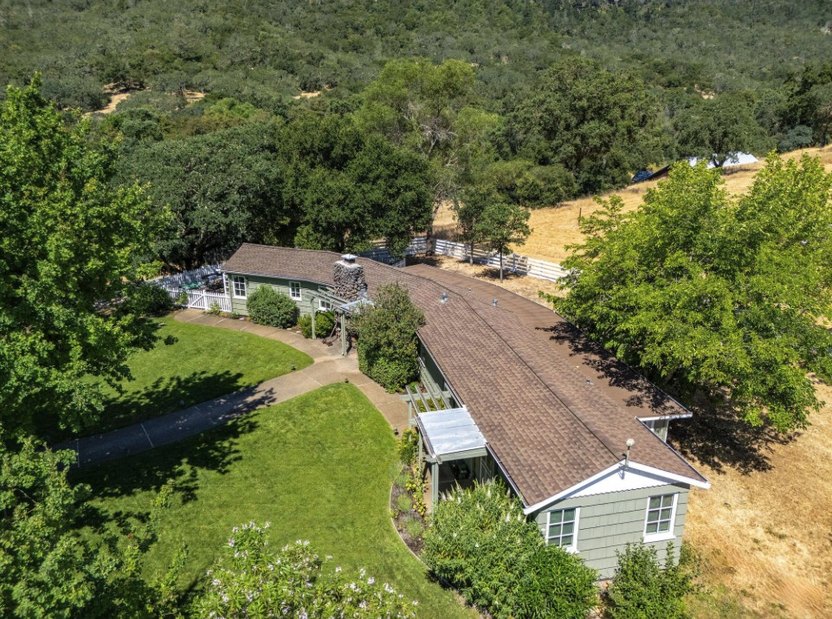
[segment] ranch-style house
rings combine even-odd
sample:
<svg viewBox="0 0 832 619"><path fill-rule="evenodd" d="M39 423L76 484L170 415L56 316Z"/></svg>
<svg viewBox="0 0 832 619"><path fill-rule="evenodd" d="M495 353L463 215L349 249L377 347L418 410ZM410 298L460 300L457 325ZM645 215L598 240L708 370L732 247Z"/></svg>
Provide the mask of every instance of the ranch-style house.
<svg viewBox="0 0 832 619"><path fill-rule="evenodd" d="M344 326L355 306L370 302L378 286L395 282L406 286L412 299L425 313L426 323L418 332L422 372L420 388L407 391L412 423L418 430L434 503L448 488L500 476L520 499L528 517L536 521L545 540L578 554L605 579L611 577L617 564L616 552L635 541L656 546L662 559L668 540L680 547L690 487L709 488L709 483L666 442L669 422L691 416L679 403L592 343L550 309L497 286L453 272L422 265L398 268L350 255L343 256L330 252L245 244L222 266L233 311L246 315L246 298L259 286L269 285L295 299L302 313L333 309L345 334ZM340 338L344 353L348 340Z"/></svg>

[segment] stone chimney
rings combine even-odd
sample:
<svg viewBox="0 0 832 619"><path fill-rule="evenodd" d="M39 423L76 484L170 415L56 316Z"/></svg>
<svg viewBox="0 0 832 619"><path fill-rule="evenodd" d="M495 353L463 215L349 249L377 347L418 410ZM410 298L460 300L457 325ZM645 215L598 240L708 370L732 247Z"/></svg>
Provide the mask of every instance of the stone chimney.
<svg viewBox="0 0 832 619"><path fill-rule="evenodd" d="M348 301L352 301L366 295L367 286L362 266L356 262L356 256L351 254L344 254L339 261L335 262L333 278L335 284L333 293L337 296Z"/></svg>

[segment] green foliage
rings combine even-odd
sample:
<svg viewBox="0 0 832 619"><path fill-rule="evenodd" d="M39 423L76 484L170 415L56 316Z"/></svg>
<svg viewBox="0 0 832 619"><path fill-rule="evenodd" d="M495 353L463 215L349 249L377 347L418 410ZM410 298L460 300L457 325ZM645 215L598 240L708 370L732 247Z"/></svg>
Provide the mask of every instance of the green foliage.
<svg viewBox="0 0 832 619"><path fill-rule="evenodd" d="M127 376L127 354L139 347L148 347L152 340L150 324L129 312L102 312L100 304L124 297L133 282L150 273L138 266L150 251L150 243L160 226L160 216L152 213L140 187L111 188L113 153L109 146L93 139L85 122L68 125L61 114L41 95L37 76L27 88L9 88L0 106L0 252L0 421L9 433L32 428L33 421L41 417L58 418L64 427L78 427L82 419L96 416L101 411L101 393L98 385L82 379L90 373L111 381Z"/></svg>
<svg viewBox="0 0 832 619"><path fill-rule="evenodd" d="M365 307L354 319L354 325L358 335L358 349L359 367L361 371L390 391L397 391L417 378L419 373L417 331L424 323L424 314L411 302L406 288L397 283L381 286L375 293L372 306Z"/></svg>
<svg viewBox="0 0 832 619"><path fill-rule="evenodd" d="M268 523L261 527L252 522L234 528L227 543L223 560L208 573L205 592L195 604L195 613L200 616L220 616L228 618L290 616L316 618L343 617L402 618L415 617L415 602L404 601L389 584L378 582L362 570L351 578L341 572L340 566L330 569L310 547L308 541L299 541L276 552L271 549L266 538Z"/></svg>
<svg viewBox="0 0 832 619"><path fill-rule="evenodd" d="M247 305L250 319L256 323L275 327L288 328L297 324L299 311L295 302L286 294L276 291L273 287L266 285L261 285L248 296Z"/></svg>
<svg viewBox="0 0 832 619"><path fill-rule="evenodd" d="M585 244L574 249L565 266L575 271L565 282L570 294L563 300L553 300L561 312L623 360L642 369L688 404L701 406L706 395L712 406L724 407L753 425L768 424L781 431L805 426L808 412L819 407L809 371L826 380L832 379L832 360L826 352L832 347L832 335L820 322L829 317L832 286L832 239L827 232L832 224L831 177L817 160L809 158L787 162L771 156L746 195L735 199L727 197L719 172L681 164L673 168L669 179L647 194L642 210L622 216L620 201L610 201L599 215L584 219Z"/></svg>
<svg viewBox="0 0 832 619"><path fill-rule="evenodd" d="M396 506L399 512L406 513L410 512L413 507L413 502L410 496L406 494L400 494L397 498L396 502Z"/></svg>
<svg viewBox="0 0 832 619"><path fill-rule="evenodd" d="M314 316L315 322L315 336L318 338L323 338L330 335L335 325L335 316L331 311L325 312L315 312ZM298 324L304 337L308 339L312 338L312 315L304 314L298 320Z"/></svg>
<svg viewBox="0 0 832 619"><path fill-rule="evenodd" d="M619 552L616 572L605 594L606 606L605 615L611 619L683 619L690 616L685 606L685 596L694 591L693 579L697 570L693 557L684 545L677 562L674 545L671 541L667 546L665 565L661 565L654 546L628 544L624 552Z"/></svg>
<svg viewBox="0 0 832 619"><path fill-rule="evenodd" d="M0 437L0 583L0 614L5 617L99 617L159 615L175 611L179 597L170 591L168 584L176 578L179 560L158 583L146 583L142 577L143 558L155 540L160 512L167 506L171 489L166 486L156 499L146 523L130 522L123 536L112 532L95 535L83 534L76 528L84 512L90 488L83 485L72 486L67 479L67 471L75 456L72 451L54 452L35 441L26 438L15 452L5 446L5 437Z"/></svg>
<svg viewBox="0 0 832 619"><path fill-rule="evenodd" d="M717 167L721 167L731 157L740 152L759 149L765 141L761 128L754 117L752 103L746 95L729 93L705 100L700 100L679 114L674 120L679 138L679 145L685 155L697 156L711 162Z"/></svg>
<svg viewBox="0 0 832 619"><path fill-rule="evenodd" d="M138 316L148 316L159 317L168 313L173 309L174 303L169 293L164 289L152 283L140 282L130 287L127 291L127 296L119 310Z"/></svg>
<svg viewBox="0 0 832 619"><path fill-rule="evenodd" d="M286 205L300 215L294 240L296 245L314 249L328 249L342 252L359 250L372 240L384 237L391 252L401 254L414 234L425 229L430 219L430 179L426 164L421 158L405 149L394 145L380 136L363 132L352 117L329 114L323 116L308 113L300 115L286 126L281 135L281 161L285 169L286 183L284 197Z"/></svg>
<svg viewBox="0 0 832 619"><path fill-rule="evenodd" d="M500 202L491 202L485 206L475 226L474 237L478 240L483 242L491 249L499 252L500 260L500 280L503 280L503 255L511 251L510 245L523 242L530 234L531 230L528 225L529 211L519 205Z"/></svg>
<svg viewBox="0 0 832 619"><path fill-rule="evenodd" d="M407 428L402 433L399 440L399 456L402 463L408 466L413 466L417 461L419 450L419 436L415 429L411 428Z"/></svg>
<svg viewBox="0 0 832 619"><path fill-rule="evenodd" d="M574 184L581 193L596 193L626 183L634 169L639 169L655 158L658 112L656 102L640 79L622 71L613 73L595 62L576 58L567 58L555 64L535 83L531 92L523 92L508 121L508 140L514 152L539 165L561 165L574 179Z"/></svg>
<svg viewBox="0 0 832 619"><path fill-rule="evenodd" d="M130 150L121 165L120 177L124 183L134 180L150 183L149 194L157 208L169 206L173 215L168 227L157 239L156 254L167 264L187 269L224 258L244 241L258 242L263 240L287 238L286 227L291 218L290 211L283 206L281 195L282 179L279 165L275 165L275 154L279 141L276 124L246 124L207 135L143 143Z"/></svg>
<svg viewBox="0 0 832 619"><path fill-rule="evenodd" d="M425 533L423 557L433 573L459 590L468 602L479 606L495 617L557 617L583 619L596 603L595 572L584 566L580 559L557 547L546 546L535 524L527 520L517 499L511 496L501 483L487 482L466 490L457 489L435 507L430 526Z"/></svg>
<svg viewBox="0 0 832 619"><path fill-rule="evenodd" d="M413 508L423 519L427 514L427 506L425 500L425 496L428 490L427 482L424 474L418 465L411 465L408 470L405 482L405 489L409 492L412 499Z"/></svg>

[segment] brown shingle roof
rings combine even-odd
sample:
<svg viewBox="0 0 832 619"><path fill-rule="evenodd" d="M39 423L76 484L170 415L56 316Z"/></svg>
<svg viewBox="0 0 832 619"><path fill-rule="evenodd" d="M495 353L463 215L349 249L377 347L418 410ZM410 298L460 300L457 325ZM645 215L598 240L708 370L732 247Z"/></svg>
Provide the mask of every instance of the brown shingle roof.
<svg viewBox="0 0 832 619"><path fill-rule="evenodd" d="M361 258L371 296L379 285L396 282L406 285L414 302L425 312L426 324L419 332L420 339L471 414L526 505L535 505L620 462L628 437L636 440L630 460L701 482L705 480L673 450L636 419L685 413L683 407L631 370L597 348L551 310L491 284L455 273L421 265L399 269ZM332 285L332 268L338 253L244 244L223 266L227 272L305 280ZM447 303L439 303L442 291L448 293Z"/></svg>

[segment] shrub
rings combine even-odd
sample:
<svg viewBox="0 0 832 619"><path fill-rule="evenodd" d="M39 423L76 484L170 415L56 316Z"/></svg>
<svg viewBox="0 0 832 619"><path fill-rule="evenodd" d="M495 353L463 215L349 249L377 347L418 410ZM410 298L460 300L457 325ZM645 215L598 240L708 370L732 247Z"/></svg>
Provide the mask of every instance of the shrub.
<svg viewBox="0 0 832 619"><path fill-rule="evenodd" d="M328 336L332 331L335 325L335 315L331 312L315 312L315 332L316 338L322 338ZM303 315L298 319L298 324L304 337L308 339L312 337L312 315Z"/></svg>
<svg viewBox="0 0 832 619"><path fill-rule="evenodd" d="M379 287L375 296L373 305L362 310L355 318L354 325L358 335L358 357L360 370L390 391L397 391L417 378L419 372L417 331L424 323L424 316L420 309L413 304L408 295L406 288L397 283Z"/></svg>
<svg viewBox="0 0 832 619"><path fill-rule="evenodd" d="M551 616L583 619L596 603L595 572L585 566L579 558L553 546L546 546L535 524L527 520L517 499L511 496L501 483L489 482L464 490L456 490L445 500L436 505L430 526L425 533L423 558L436 576L457 588L467 601L484 609L497 618L512 617Z"/></svg>
<svg viewBox="0 0 832 619"><path fill-rule="evenodd" d="M406 513L410 512L413 506L412 498L406 494L400 494L396 500L396 506L399 512Z"/></svg>
<svg viewBox="0 0 832 619"><path fill-rule="evenodd" d="M173 301L169 293L164 289L152 283L143 282L133 286L129 290L123 308L127 311L136 315L145 316L161 316L171 311L174 305Z"/></svg>
<svg viewBox="0 0 832 619"><path fill-rule="evenodd" d="M410 537L415 539L419 538L423 535L424 531L424 527L422 523L418 518L412 517L406 517L404 524L404 528L407 533Z"/></svg>
<svg viewBox="0 0 832 619"><path fill-rule="evenodd" d="M398 449L401 462L406 465L411 466L415 464L418 456L419 444L419 437L415 429L408 428L403 431L399 440L399 444Z"/></svg>
<svg viewBox="0 0 832 619"><path fill-rule="evenodd" d="M248 297L247 306L251 320L256 323L275 327L286 328L296 325L298 318L298 309L296 303L287 295L276 291L270 286L264 285L259 287Z"/></svg>
<svg viewBox="0 0 832 619"><path fill-rule="evenodd" d="M350 578L337 567L329 569L307 543L299 541L276 552L270 549L266 536L267 525L261 527L253 523L234 528L225 548L225 556L215 568L209 571L204 593L195 603L193 616L239 618L248 617L283 616L316 618L341 617L361 618L394 617L411 618L415 616L415 602L407 602L387 583L378 582L361 570Z"/></svg>
<svg viewBox="0 0 832 619"><path fill-rule="evenodd" d="M612 619L628 619L632 618L655 619L681 619L689 616L683 598L694 589L693 580L696 571L694 558L686 547L682 548L680 559L676 562L674 545L671 541L667 547L667 557L663 568L660 563L655 547L642 545L628 545L623 553L618 553L618 567L605 596L607 604L606 616Z"/></svg>

